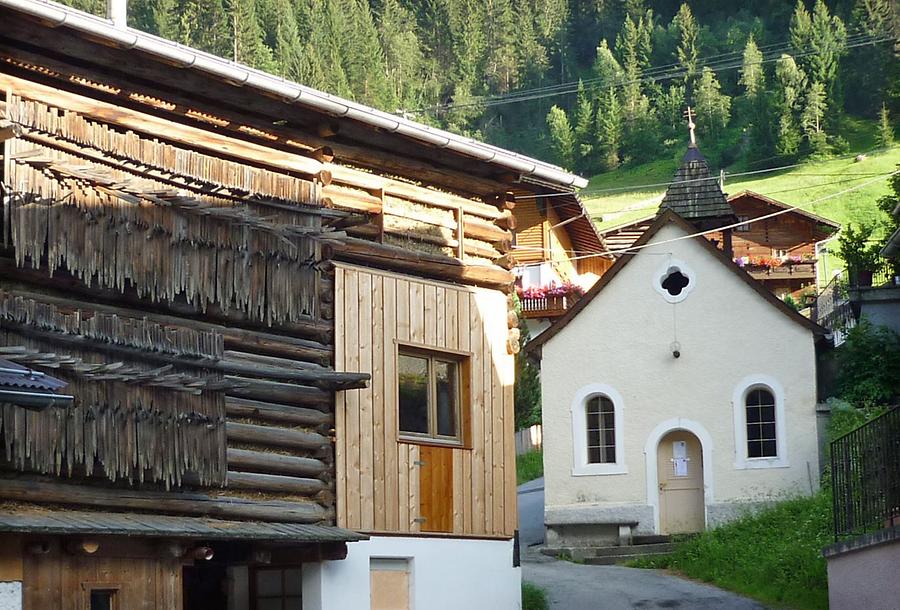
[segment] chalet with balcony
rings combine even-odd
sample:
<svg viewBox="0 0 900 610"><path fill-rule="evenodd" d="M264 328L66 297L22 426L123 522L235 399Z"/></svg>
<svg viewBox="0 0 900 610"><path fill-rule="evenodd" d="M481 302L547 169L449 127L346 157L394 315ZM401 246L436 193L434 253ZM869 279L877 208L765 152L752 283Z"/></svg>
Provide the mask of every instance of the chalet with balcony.
<svg viewBox="0 0 900 610"><path fill-rule="evenodd" d="M764 220L736 226L732 236L733 259L780 298L790 294L796 296L805 289L815 291L818 281L819 244L836 234L841 227L838 223L801 209L792 210ZM751 191L743 191L727 198L738 221L761 217L793 207L787 204ZM721 239L719 235L713 234L710 239Z"/></svg>
<svg viewBox="0 0 900 610"><path fill-rule="evenodd" d="M556 193L546 197L517 197L514 213L516 225L513 252L516 263L516 286L521 301L523 314L534 331L542 328L548 320L561 315L613 264L612 258L604 255L606 248L581 201L573 193Z"/></svg>
<svg viewBox="0 0 900 610"><path fill-rule="evenodd" d="M518 348L510 256L514 201L571 191L585 182L553 166L393 116L127 28L121 20L100 19L50 1L0 0L0 129L3 195L0 221L0 605L6 610L133 610L368 609L517 607L521 583L515 555L516 493L513 427L513 354Z"/></svg>

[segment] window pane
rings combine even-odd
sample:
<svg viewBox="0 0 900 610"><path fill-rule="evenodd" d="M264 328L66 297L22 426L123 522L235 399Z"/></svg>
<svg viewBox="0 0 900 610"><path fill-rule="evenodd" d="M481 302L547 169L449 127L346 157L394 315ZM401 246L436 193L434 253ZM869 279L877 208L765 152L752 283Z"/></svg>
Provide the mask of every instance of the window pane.
<svg viewBox="0 0 900 610"><path fill-rule="evenodd" d="M293 596L297 596L301 595L302 587L302 577L300 568L296 568L292 569L284 569L284 591L285 595Z"/></svg>
<svg viewBox="0 0 900 610"><path fill-rule="evenodd" d="M456 417L457 417L458 371L458 363L434 360L436 380L437 400L437 434L443 436L456 436L457 432Z"/></svg>
<svg viewBox="0 0 900 610"><path fill-rule="evenodd" d="M747 411L747 423L752 424L759 423L760 419L760 411L758 407L754 406L748 406Z"/></svg>
<svg viewBox="0 0 900 610"><path fill-rule="evenodd" d="M588 400L586 407L588 463L612 463L616 462L615 449L615 428L614 407L612 401L603 395Z"/></svg>
<svg viewBox="0 0 900 610"><path fill-rule="evenodd" d="M751 458L762 457L762 446L761 441L748 441L748 456Z"/></svg>
<svg viewBox="0 0 900 610"><path fill-rule="evenodd" d="M749 424L747 428L747 436L748 440L752 441L761 440L761 427L757 424Z"/></svg>
<svg viewBox="0 0 900 610"><path fill-rule="evenodd" d="M428 433L428 360L424 358L400 354L398 359L399 371L399 408L400 430L405 432Z"/></svg>
<svg viewBox="0 0 900 610"><path fill-rule="evenodd" d="M108 590L92 590L90 593L90 610L112 610L112 603L114 591Z"/></svg>
<svg viewBox="0 0 900 610"><path fill-rule="evenodd" d="M762 443L762 448L761 450L762 456L769 457L774 457L777 455L776 446L776 440L763 440Z"/></svg>
<svg viewBox="0 0 900 610"><path fill-rule="evenodd" d="M776 438L775 429L775 423L766 423L761 426L762 430L761 434L761 438L765 440L773 440Z"/></svg>
<svg viewBox="0 0 900 610"><path fill-rule="evenodd" d="M282 570L258 570L256 573L256 592L258 596L280 596L282 593Z"/></svg>
<svg viewBox="0 0 900 610"><path fill-rule="evenodd" d="M298 596L299 597L286 597L284 600L284 610L303 610L302 598Z"/></svg>

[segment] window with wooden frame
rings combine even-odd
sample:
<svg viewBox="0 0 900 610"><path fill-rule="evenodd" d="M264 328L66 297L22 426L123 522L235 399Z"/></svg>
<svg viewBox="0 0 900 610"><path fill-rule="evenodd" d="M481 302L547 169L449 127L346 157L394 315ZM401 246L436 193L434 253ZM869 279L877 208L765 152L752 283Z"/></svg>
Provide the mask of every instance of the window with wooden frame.
<svg viewBox="0 0 900 610"><path fill-rule="evenodd" d="M763 388L756 388L747 393L745 405L747 436L747 458L766 458L777 457L776 414L776 405L775 398L771 392Z"/></svg>
<svg viewBox="0 0 900 610"><path fill-rule="evenodd" d="M300 566L284 566L280 567L256 567L251 570L251 590L252 610L302 610L302 572Z"/></svg>
<svg viewBox="0 0 900 610"><path fill-rule="evenodd" d="M462 394L464 369L467 359L461 355L404 346L400 346L398 354L398 389L399 431L400 437L406 440L422 440L453 444L462 444Z"/></svg>
<svg viewBox="0 0 900 610"><path fill-rule="evenodd" d="M735 231L740 232L749 232L751 228L750 222L745 222L750 220L750 216L744 215L738 215L737 217L739 222L743 223L745 224L739 224L736 228L735 226Z"/></svg>

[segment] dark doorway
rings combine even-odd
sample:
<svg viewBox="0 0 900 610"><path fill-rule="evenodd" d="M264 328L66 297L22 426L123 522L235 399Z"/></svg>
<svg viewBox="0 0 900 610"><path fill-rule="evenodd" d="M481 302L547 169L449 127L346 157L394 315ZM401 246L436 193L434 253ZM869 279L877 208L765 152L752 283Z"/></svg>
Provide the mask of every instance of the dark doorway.
<svg viewBox="0 0 900 610"><path fill-rule="evenodd" d="M183 606L185 610L227 610L227 574L225 565L208 562L202 562L192 566L184 566L183 571Z"/></svg>

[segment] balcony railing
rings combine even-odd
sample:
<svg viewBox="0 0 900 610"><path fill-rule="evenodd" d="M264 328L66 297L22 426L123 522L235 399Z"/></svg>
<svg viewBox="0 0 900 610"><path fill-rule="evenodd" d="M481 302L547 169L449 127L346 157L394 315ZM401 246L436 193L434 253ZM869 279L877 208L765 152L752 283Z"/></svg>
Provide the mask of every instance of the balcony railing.
<svg viewBox="0 0 900 610"><path fill-rule="evenodd" d="M836 539L846 535L854 535L889 527L900 526L900 407L896 407L859 428L831 442L831 461L835 534Z"/></svg>
<svg viewBox="0 0 900 610"><path fill-rule="evenodd" d="M791 278L810 279L816 277L816 261L805 261L803 262L788 264L783 264L776 266L760 266L746 265L745 269L749 271L754 278L759 279L768 279Z"/></svg>
<svg viewBox="0 0 900 610"><path fill-rule="evenodd" d="M523 314L527 318L535 318L554 317L563 315L574 303L578 297L564 296L546 296L537 298L531 297L522 297L521 301Z"/></svg>

